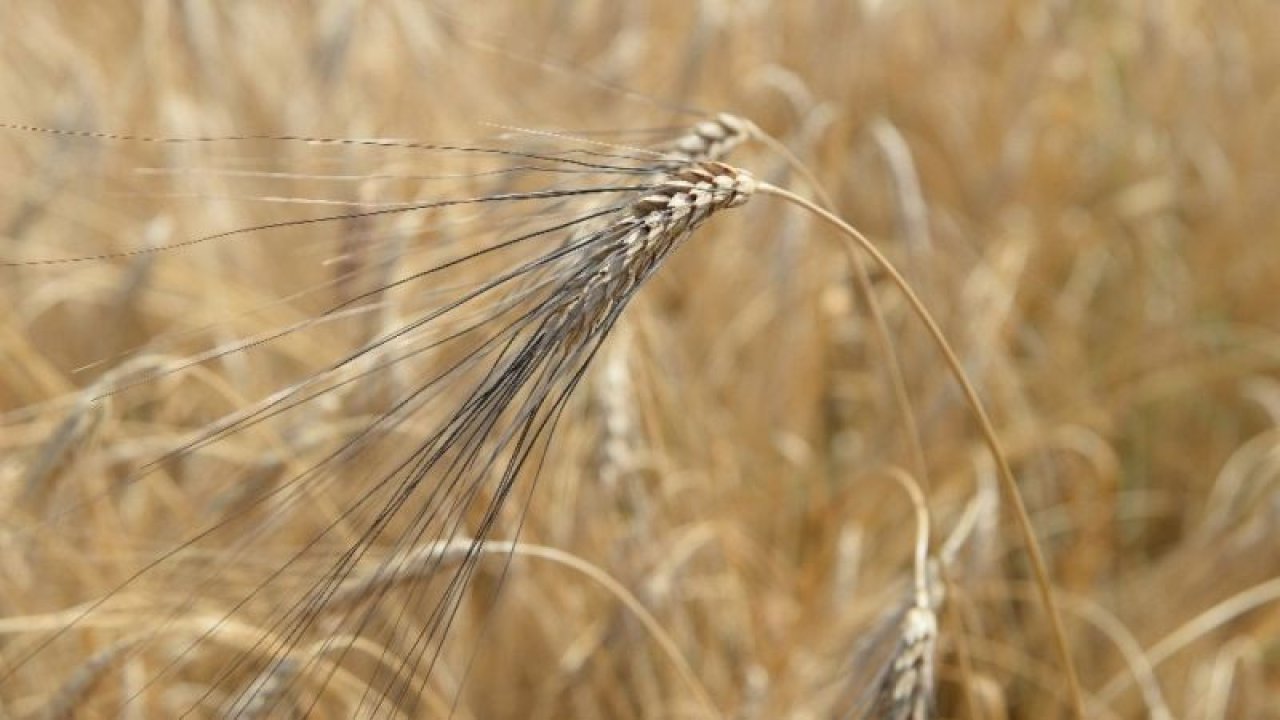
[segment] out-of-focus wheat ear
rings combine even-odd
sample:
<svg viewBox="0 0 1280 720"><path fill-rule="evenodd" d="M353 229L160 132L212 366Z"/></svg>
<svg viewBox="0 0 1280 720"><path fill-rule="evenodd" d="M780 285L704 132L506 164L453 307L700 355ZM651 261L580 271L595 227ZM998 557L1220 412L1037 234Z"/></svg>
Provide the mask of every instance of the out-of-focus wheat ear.
<svg viewBox="0 0 1280 720"><path fill-rule="evenodd" d="M937 553L939 566L949 573L973 579L981 579L988 575L997 561L997 523L1001 513L999 489L993 461L988 454L980 454L975 462L976 492Z"/></svg>
<svg viewBox="0 0 1280 720"><path fill-rule="evenodd" d="M30 464L23 480L23 492L28 502L39 502L52 496L56 477L78 457L85 448L94 443L97 434L109 412L110 396L121 388L170 364L172 360L156 355L141 355L106 373L91 385L80 391L65 416L39 450L35 458Z"/></svg>
<svg viewBox="0 0 1280 720"><path fill-rule="evenodd" d="M938 630L937 616L932 607L917 605L908 609L899 626L899 640L891 660L875 690L875 696L865 718L878 720L927 720L935 716L935 676L934 667Z"/></svg>
<svg viewBox="0 0 1280 720"><path fill-rule="evenodd" d="M470 539L455 539L441 543L432 543L405 553L381 565L373 572L363 577L357 578L340 587L317 606L317 613L354 604L363 599L380 595L390 586L434 575L449 567L467 561L475 551L475 541Z"/></svg>
<svg viewBox="0 0 1280 720"><path fill-rule="evenodd" d="M90 393L82 392L62 420L43 444L28 467L23 482L23 492L29 502L49 496L53 490L54 479L67 467L72 464L83 449L92 443L97 430L102 424L102 419L107 413L105 403L94 402Z"/></svg>
<svg viewBox="0 0 1280 720"><path fill-rule="evenodd" d="M103 679L105 674L118 660L146 638L140 634L118 640L95 653L86 661L74 670L63 684L52 696L49 702L37 716L43 720L71 720L78 716L78 710L81 705Z"/></svg>
<svg viewBox="0 0 1280 720"><path fill-rule="evenodd" d="M635 469L640 440L635 398L630 378L633 349L631 334L625 325L614 330L612 342L604 351L596 376L597 408L602 422L599 452L599 478L603 487L611 494L625 491L625 480ZM684 135L660 148L665 156L663 166L669 171L699 163L721 161L734 149L750 138L750 123L727 113L721 113L713 119L697 123Z"/></svg>
<svg viewBox="0 0 1280 720"><path fill-rule="evenodd" d="M599 445L597 454L599 480L606 492L613 496L626 492L626 482L635 471L637 455L641 450L640 423L637 413L635 391L631 380L633 349L633 342L629 328L624 326L615 329L610 345L604 350L596 377L596 406L600 419Z"/></svg>
<svg viewBox="0 0 1280 720"><path fill-rule="evenodd" d="M239 720L255 720L266 717L279 718L293 718L298 716L297 709L284 698L284 694L288 691L299 668L299 663L291 658L286 658L279 662L273 662L262 672L253 678L247 687L238 694L239 701L225 712L224 718Z"/></svg>
<svg viewBox="0 0 1280 720"><path fill-rule="evenodd" d="M153 279L155 260L153 253L136 256L128 265L109 302L110 310L104 322L116 325L116 332L102 332L99 341L99 356L105 358L115 356L128 349L122 342L136 332L143 316L140 305ZM170 242L174 232L174 223L170 217L163 215L149 220L142 233L143 247L160 247Z"/></svg>

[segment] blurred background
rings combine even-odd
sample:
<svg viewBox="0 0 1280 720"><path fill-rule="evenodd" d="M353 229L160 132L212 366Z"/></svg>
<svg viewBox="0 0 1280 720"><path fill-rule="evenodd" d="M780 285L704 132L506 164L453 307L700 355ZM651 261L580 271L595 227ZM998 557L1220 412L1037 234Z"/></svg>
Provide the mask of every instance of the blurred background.
<svg viewBox="0 0 1280 720"><path fill-rule="evenodd" d="M251 668L217 676L227 658L253 658L271 609L245 605L212 630L194 615L157 628L147 602L187 597L192 568L213 568L234 589L216 617L268 581L289 550L228 554L237 526L197 547L185 541L210 516L252 527L324 523L367 489L353 480L286 514L260 494L302 471L400 393L410 369L388 368L357 394L334 393L304 422L186 446L188 434L311 373L376 332L359 318L306 325L323 308L432 261L414 217L352 218L222 236L172 251L133 253L234 230L420 199L498 193L507 188L454 157L417 148L264 140L234 143L152 141L234 135L387 138L525 149L652 147L723 111L748 119L787 148L811 176L765 142L748 142L727 160L774 184L824 201L889 255L936 317L991 412L1043 548L1089 718L1280 718L1280 152L1280 5L1270 2L913 1L494 3L329 0L305 3L189 2L14 3L0 9L0 286L0 715L7 717L170 717L185 709L215 717L219 694L255 681ZM915 514L891 475L907 473L928 496L938 624L928 718L1072 718L1070 693L1018 534L975 420L925 329L879 268L859 282L830 228L775 198L759 197L699 231L632 304L560 422L536 481L520 485L492 537L548 550L480 560L439 667L388 716L480 718L903 717L875 701L903 648L898 621L911 600ZM360 704L377 647L295 681L264 715L350 717ZM480 207L457 219L461 241L502 232L534 209ZM119 479L160 458L159 479L122 488ZM104 612L81 621L77 608L105 596ZM147 562L146 589L120 586ZM364 236L383 238L372 256L352 245ZM71 256L100 258L72 264L20 264ZM353 288L332 280L354 262ZM19 126L130 137L51 134ZM289 567L314 580L324 565ZM274 332L270 348L243 347Z"/></svg>

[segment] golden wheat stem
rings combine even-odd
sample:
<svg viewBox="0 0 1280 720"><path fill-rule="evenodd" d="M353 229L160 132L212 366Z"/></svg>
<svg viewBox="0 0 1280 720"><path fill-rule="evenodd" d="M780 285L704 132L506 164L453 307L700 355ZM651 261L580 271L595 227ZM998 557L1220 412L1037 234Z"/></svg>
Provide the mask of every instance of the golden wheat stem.
<svg viewBox="0 0 1280 720"><path fill-rule="evenodd" d="M754 190L776 197L813 213L840 231L845 240L844 246L851 255L856 255L859 249L869 254L893 281L926 327L954 376L979 424L983 436L997 464L1002 484L1012 506L1016 524L1032 567L1041 602L1049 618L1056 653L1065 675L1074 713L1077 718L1086 718L1085 706L1079 681L1053 592L1046 563L1015 477L989 416L976 390L967 378L955 353L931 314L901 274L881 251L861 233L843 220L813 202L791 192L758 180Z"/></svg>

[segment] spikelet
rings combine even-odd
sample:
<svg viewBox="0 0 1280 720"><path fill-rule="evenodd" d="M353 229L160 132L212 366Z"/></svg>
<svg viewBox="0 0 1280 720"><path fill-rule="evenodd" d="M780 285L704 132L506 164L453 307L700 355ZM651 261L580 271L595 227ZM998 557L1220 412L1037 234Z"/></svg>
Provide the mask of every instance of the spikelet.
<svg viewBox="0 0 1280 720"><path fill-rule="evenodd" d="M567 282L550 302L554 329L565 331L570 347L583 338L608 330L622 305L677 247L700 225L717 211L742 205L751 197L756 185L751 173L717 162L705 162L689 165L659 179L647 194L632 203L627 216L613 224L583 256Z"/></svg>
<svg viewBox="0 0 1280 720"><path fill-rule="evenodd" d="M931 606L917 605L908 609L899 626L899 639L890 663L885 669L866 717L888 720L927 720L934 716L935 681L934 664L939 622Z"/></svg>
<svg viewBox="0 0 1280 720"><path fill-rule="evenodd" d="M663 150L669 164L676 167L699 162L722 160L731 151L751 138L750 123L729 113L720 113L715 119L700 122L688 133L672 142Z"/></svg>
<svg viewBox="0 0 1280 720"><path fill-rule="evenodd" d="M628 333L623 332L605 352L597 378L596 408L600 418L599 476L602 483L611 492L616 492L623 479L634 472L640 441L637 436L640 423L635 416L636 405L629 376L633 345ZM683 136L659 148L665 155L661 166L671 173L698 163L719 162L734 149L750 138L750 123L729 113L720 113L713 119L697 123Z"/></svg>

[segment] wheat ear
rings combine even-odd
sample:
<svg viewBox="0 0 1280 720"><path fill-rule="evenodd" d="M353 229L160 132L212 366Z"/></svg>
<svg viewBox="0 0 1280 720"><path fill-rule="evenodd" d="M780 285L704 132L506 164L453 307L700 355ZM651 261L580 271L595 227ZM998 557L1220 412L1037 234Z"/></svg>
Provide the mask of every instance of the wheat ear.
<svg viewBox="0 0 1280 720"><path fill-rule="evenodd" d="M899 639L890 662L883 672L867 716L889 720L928 720L934 716L936 686L934 667L939 628L937 610L944 600L941 585L930 579L930 517L923 490L908 473L893 467L889 472L909 496L917 518L917 538L915 542L912 602L898 624Z"/></svg>

